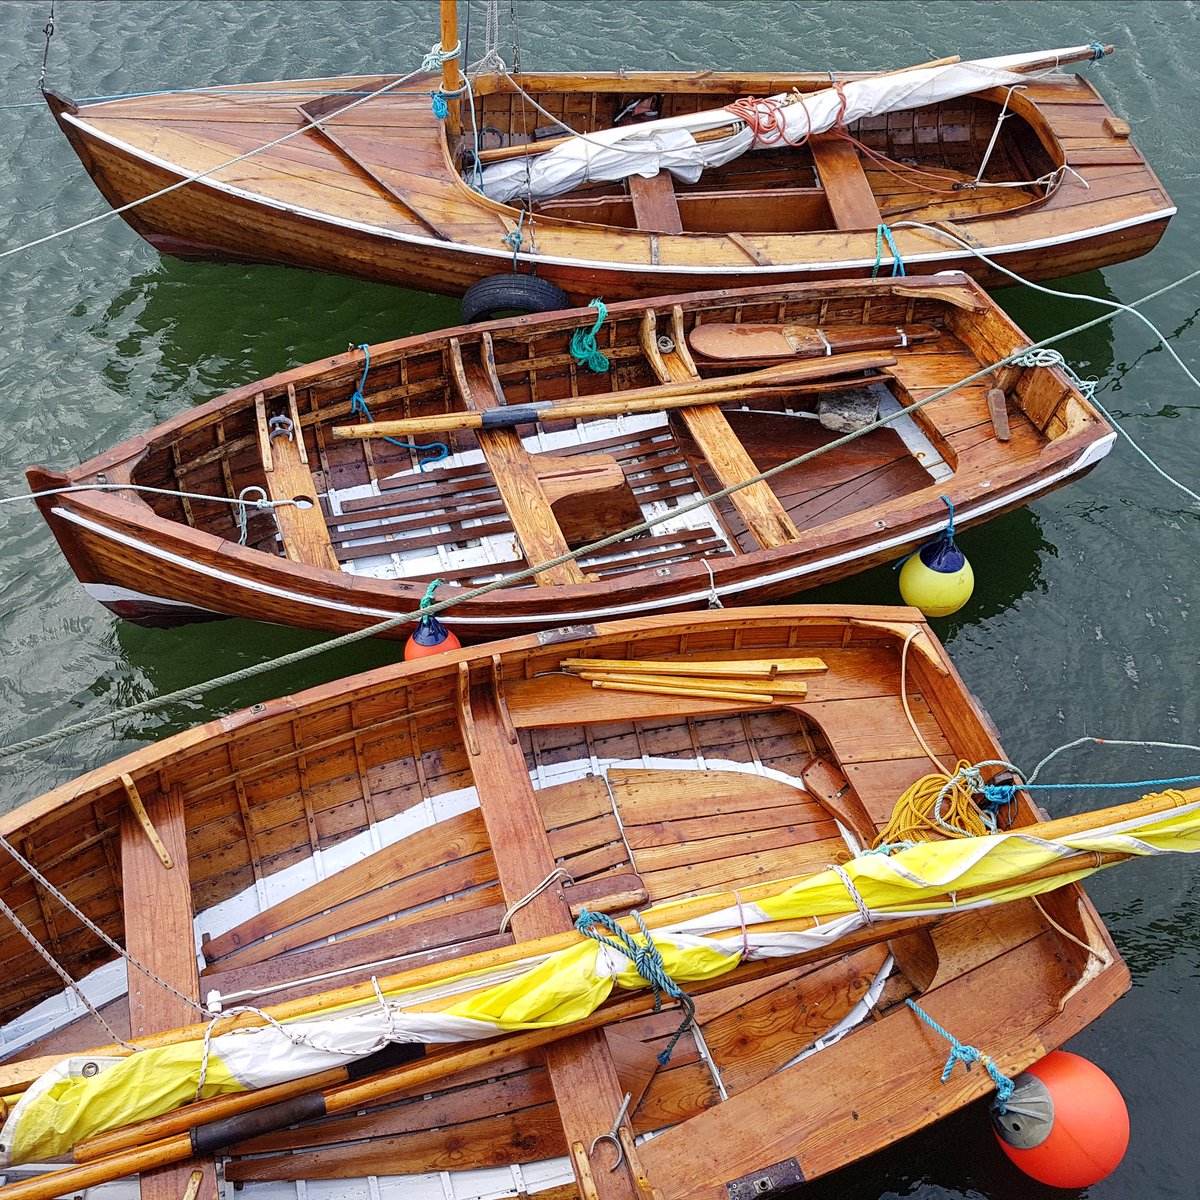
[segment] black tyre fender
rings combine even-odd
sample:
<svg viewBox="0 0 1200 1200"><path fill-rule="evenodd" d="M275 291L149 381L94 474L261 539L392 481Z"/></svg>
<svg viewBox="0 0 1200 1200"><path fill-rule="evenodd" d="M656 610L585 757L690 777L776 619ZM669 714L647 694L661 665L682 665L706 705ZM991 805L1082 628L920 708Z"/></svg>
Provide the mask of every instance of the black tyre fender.
<svg viewBox="0 0 1200 1200"><path fill-rule="evenodd" d="M563 290L548 280L532 275L503 274L486 277L473 285L464 293L461 304L461 318L465 325L506 315L547 312L570 307L569 298Z"/></svg>

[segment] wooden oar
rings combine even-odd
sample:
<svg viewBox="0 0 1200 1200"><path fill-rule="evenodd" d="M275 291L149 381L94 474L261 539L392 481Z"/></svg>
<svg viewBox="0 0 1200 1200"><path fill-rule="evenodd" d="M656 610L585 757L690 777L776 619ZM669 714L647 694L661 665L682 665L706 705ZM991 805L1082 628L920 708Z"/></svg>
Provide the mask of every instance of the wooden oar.
<svg viewBox="0 0 1200 1200"><path fill-rule="evenodd" d="M713 322L696 325L688 335L688 346L696 355L721 362L754 362L773 359L826 357L831 353L887 348L892 349L936 339L941 331L927 325L866 325L834 327L829 329L798 324L726 323Z"/></svg>
<svg viewBox="0 0 1200 1200"><path fill-rule="evenodd" d="M420 436L459 430L508 428L531 422L609 417L772 396L791 385L893 366L897 360L890 354L865 351L781 364L736 376L725 376L646 387L588 397L498 407L480 412L465 411L333 428L334 439L349 439Z"/></svg>

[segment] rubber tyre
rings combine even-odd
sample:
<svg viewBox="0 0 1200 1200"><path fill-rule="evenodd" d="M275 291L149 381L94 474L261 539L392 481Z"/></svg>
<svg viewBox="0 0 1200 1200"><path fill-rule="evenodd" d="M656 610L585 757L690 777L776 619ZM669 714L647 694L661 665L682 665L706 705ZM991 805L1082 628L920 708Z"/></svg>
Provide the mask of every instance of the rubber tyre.
<svg viewBox="0 0 1200 1200"><path fill-rule="evenodd" d="M462 323L468 324L489 320L504 316L548 312L571 307L569 299L565 292L555 284L538 276L507 274L486 277L473 285L464 293L461 304Z"/></svg>

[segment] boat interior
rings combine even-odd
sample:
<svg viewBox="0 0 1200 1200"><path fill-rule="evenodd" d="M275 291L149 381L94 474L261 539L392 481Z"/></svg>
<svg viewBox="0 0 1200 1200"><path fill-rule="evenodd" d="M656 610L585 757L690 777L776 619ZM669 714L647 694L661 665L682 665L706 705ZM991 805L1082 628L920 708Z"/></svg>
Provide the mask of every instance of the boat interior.
<svg viewBox="0 0 1200 1200"><path fill-rule="evenodd" d="M671 233L784 233L871 228L898 220L959 220L1002 213L1038 203L1048 195L1047 179L1067 158L1059 142L1035 106L1018 92L994 89L968 97L851 122L843 128L813 135L801 144L757 149L706 171L695 184L676 180L669 172L580 186L567 194L525 205L533 215L596 225ZM745 98L746 91L721 91L719 78L683 91L681 81L657 76L637 91L551 89L517 76L520 93L502 77L481 76L476 82L475 124L480 131L481 165L528 152L529 147L564 137L562 125L582 133L720 108ZM476 163L473 137L459 140L456 156L468 180ZM778 91L815 91L829 84L821 80L800 88L790 79Z"/></svg>
<svg viewBox="0 0 1200 1200"><path fill-rule="evenodd" d="M1016 332L975 289L948 280L917 287L857 284L768 294L736 302L717 297L695 305L616 305L597 336L610 369L598 372L581 365L568 348L580 317L492 333L467 327L450 337L375 347L362 389L371 421L437 416L549 401L617 402L634 390L722 380L721 402L659 412L606 415L407 438L334 438L333 428L365 420L350 409L365 366L359 351L328 359L320 370L283 374L177 420L153 443L134 442L129 462L108 476L193 496L135 494L159 516L236 542L240 506L197 498L204 495L299 500L270 512L250 508L246 545L312 566L379 578L478 584L635 526L647 518L666 518L652 530L538 574L536 585L583 583L702 558L718 566L757 551L784 548L867 515L897 513L925 493L934 498L980 471L1034 463L1045 446L1093 420L1083 403L1055 371L1006 367L910 414L901 411L1017 347ZM708 505L674 516L682 506L845 436L821 420L822 409L850 402L879 414L900 414L891 424ZM756 372L793 359L804 337L829 364L873 362L881 365L786 387L752 388ZM1004 393L1007 441L1002 442L986 396L997 384ZM764 357L746 335L764 331L773 343ZM278 435L299 426L303 439Z"/></svg>
<svg viewBox="0 0 1200 1200"><path fill-rule="evenodd" d="M582 908L617 915L662 902L825 869L876 834L902 790L939 760L979 756L992 743L920 626L820 612L797 619L685 624L590 642L587 654L713 668L766 659L802 672L803 690L752 705L692 696L598 690L564 668L564 649L548 643L398 678L386 671L302 707L271 701L258 716L118 775L99 771L21 832L21 849L74 903L168 980L195 974L194 942L160 932L181 910L201 947L200 993L225 1005L268 1005L564 929ZM636 1135L664 1129L750 1092L785 1068L801 1090L852 1066L848 1044L886 1038L890 1065L906 1037L928 1055L919 1024L903 1013L904 998L940 989L972 995L994 1026L1047 1020L1084 974L1095 929L1069 893L1042 901L1078 945L1057 933L1032 901L948 916L932 933L871 932L860 943L748 982L697 991L698 1029L658 1062L680 1023L678 1011L648 1012L607 1027L596 1052L611 1055ZM457 1196L479 1197L573 1185L554 1061L534 1050L362 1111L258 1137L235 1148L224 1177L236 1183L455 1172ZM12 929L2 936L7 970L0 1049L24 1059L72 1053L106 1038ZM6 858L4 891L19 916L75 978L81 978L116 1030L128 1034L124 969L54 897ZM176 847L176 874L161 871L141 816ZM894 1137L887 1109L863 1114L864 1145ZM557 880L541 901L513 911L512 899L546 876ZM828 1157L846 1152L834 1127L812 1135ZM821 1040L847 1018L850 1038ZM910 720L901 711L901 671L905 669Z"/></svg>

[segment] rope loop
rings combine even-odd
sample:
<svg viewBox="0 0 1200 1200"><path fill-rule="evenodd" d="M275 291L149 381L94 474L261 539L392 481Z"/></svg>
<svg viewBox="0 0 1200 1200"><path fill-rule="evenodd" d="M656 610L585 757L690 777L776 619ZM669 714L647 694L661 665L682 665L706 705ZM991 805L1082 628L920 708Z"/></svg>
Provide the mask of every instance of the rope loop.
<svg viewBox="0 0 1200 1200"><path fill-rule="evenodd" d="M654 990L655 999L653 1012L661 1011L663 994L675 999L684 1010L684 1018L665 1049L657 1056L659 1064L666 1066L679 1039L694 1021L695 1005L691 998L667 973L660 953L640 914L636 911L631 913L639 928L645 944L640 944L614 920L606 914L584 909L574 924L578 931L603 946L628 958L638 972ZM614 936L610 938L595 930L598 925Z"/></svg>
<svg viewBox="0 0 1200 1200"><path fill-rule="evenodd" d="M946 1084L956 1062L962 1062L968 1071L975 1062L982 1062L996 1087L996 1107L1001 1114L1006 1112L1006 1105L1012 1094L1015 1086L1013 1080L1003 1074L988 1055L969 1045L965 1045L940 1025L911 998L906 998L905 1002L915 1014L933 1030L952 1045L941 1075L941 1083Z"/></svg>
<svg viewBox="0 0 1200 1200"><path fill-rule="evenodd" d="M431 580L426 589L419 606L419 610L423 610L427 608L432 604L434 595L436 590L443 582L439 577Z"/></svg>
<svg viewBox="0 0 1200 1200"><path fill-rule="evenodd" d="M594 298L589 305L597 310L597 319L590 330L579 329L573 334L570 345L570 352L580 365L585 365L594 372L607 372L610 366L608 358L598 349L596 337L607 316L607 307L601 298Z"/></svg>
<svg viewBox="0 0 1200 1200"><path fill-rule="evenodd" d="M433 44L428 53L422 58L421 70L427 72L434 72L440 70L445 63L459 57L461 49L461 42L455 44L453 48L447 51L443 50L440 42Z"/></svg>
<svg viewBox="0 0 1200 1200"><path fill-rule="evenodd" d="M351 417L360 415L365 417L368 423L374 423L374 418L366 402L363 392L370 367L370 346L364 342L357 347L364 353L364 365L358 386L352 395L350 413ZM433 455L418 460L418 470L423 473L427 465L441 461L449 455L449 448L446 443L438 442L423 444L407 442L386 436L383 440L396 446L416 452L434 451Z"/></svg>
<svg viewBox="0 0 1200 1200"><path fill-rule="evenodd" d="M252 485L242 489L239 493L238 498L237 518L240 535L238 544L247 545L248 527L249 504L252 502L255 508L260 511L273 511L274 505L262 487ZM258 493L257 497L251 500L251 493Z"/></svg>
<svg viewBox="0 0 1200 1200"><path fill-rule="evenodd" d="M871 274L871 278L876 278L881 268L883 246L885 239L892 255L892 277L906 277L906 269L890 228L885 223L880 223L876 229L876 252L875 261Z"/></svg>
<svg viewBox="0 0 1200 1200"><path fill-rule="evenodd" d="M1106 49L1104 45L1097 41L1088 44L1088 47L1093 53L1090 64L1094 64L1103 61L1106 56Z"/></svg>

